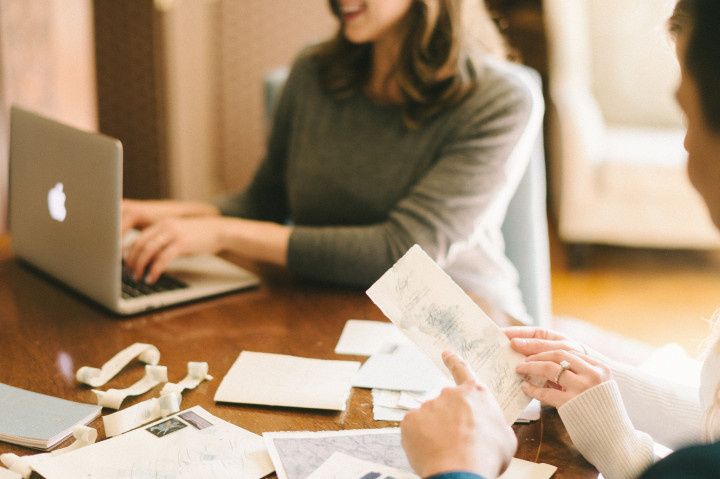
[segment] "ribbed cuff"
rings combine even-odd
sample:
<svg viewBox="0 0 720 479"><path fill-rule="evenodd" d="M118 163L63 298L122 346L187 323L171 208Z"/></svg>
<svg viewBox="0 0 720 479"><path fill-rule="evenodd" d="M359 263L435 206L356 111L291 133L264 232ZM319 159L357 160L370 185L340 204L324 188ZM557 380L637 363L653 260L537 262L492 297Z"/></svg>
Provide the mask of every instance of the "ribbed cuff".
<svg viewBox="0 0 720 479"><path fill-rule="evenodd" d="M607 479L635 478L654 462L653 441L648 435L635 430L624 408L623 402L616 382L611 380L591 388L558 408L558 412L574 444L587 460L597 467Z"/></svg>

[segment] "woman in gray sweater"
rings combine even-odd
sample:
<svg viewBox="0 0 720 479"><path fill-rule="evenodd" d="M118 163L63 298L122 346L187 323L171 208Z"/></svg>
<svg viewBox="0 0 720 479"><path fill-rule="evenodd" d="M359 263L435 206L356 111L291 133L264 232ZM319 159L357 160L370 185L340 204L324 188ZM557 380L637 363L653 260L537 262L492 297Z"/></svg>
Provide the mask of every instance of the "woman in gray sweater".
<svg viewBox="0 0 720 479"><path fill-rule="evenodd" d="M341 23L336 37L302 53L294 65L276 109L266 156L248 189L212 204L170 201L125 201L123 205L123 229L137 228L143 230L125 257L137 277L152 283L175 256L192 253L227 251L285 267L303 277L335 284L367 287L417 242L464 288L475 295L491 315L523 319L526 315L518 288L516 271L505 256L501 227L508 204L523 173L540 128L543 110L540 92L518 67L505 61L506 49L482 1L421 0L330 0L331 9Z"/></svg>

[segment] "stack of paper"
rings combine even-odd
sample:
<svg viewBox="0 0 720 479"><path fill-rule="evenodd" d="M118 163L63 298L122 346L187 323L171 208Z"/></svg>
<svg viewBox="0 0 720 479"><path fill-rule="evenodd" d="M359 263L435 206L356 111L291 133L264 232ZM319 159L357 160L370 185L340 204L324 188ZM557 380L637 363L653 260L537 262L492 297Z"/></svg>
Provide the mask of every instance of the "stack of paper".
<svg viewBox="0 0 720 479"><path fill-rule="evenodd" d="M87 424L99 415L102 408L98 406L74 402L13 387L0 383L0 440L40 450L48 450L69 436L77 425Z"/></svg>
<svg viewBox="0 0 720 479"><path fill-rule="evenodd" d="M409 410L417 409L426 401L436 398L443 387L452 386L453 382L448 377L393 324L376 321L348 320L335 349L335 353L371 356L360 369L353 380L353 387L372 388L374 420L400 422ZM519 423L525 423L540 419L540 404L533 400L515 421Z"/></svg>
<svg viewBox="0 0 720 479"><path fill-rule="evenodd" d="M352 319L347 321L345 325L335 349L335 353L342 354L368 356L381 352L392 352L398 345L407 344L412 344L409 340L393 323L377 321L361 320Z"/></svg>
<svg viewBox="0 0 720 479"><path fill-rule="evenodd" d="M32 468L47 479L135 478L216 479L260 479L274 470L261 437L213 416L198 405L149 425L98 443L57 456L42 456L31 462Z"/></svg>
<svg viewBox="0 0 720 479"><path fill-rule="evenodd" d="M364 388L374 388L401 391L424 392L439 389L445 386L452 385L452 381L440 371L427 356L413 345L399 346L393 353L376 353L365 362L358 372L353 381L353 386Z"/></svg>
<svg viewBox="0 0 720 479"><path fill-rule="evenodd" d="M215 395L215 401L223 402L292 407L337 410L344 411L351 391L352 378L360 366L359 362L311 359L284 355L243 351L222 381Z"/></svg>

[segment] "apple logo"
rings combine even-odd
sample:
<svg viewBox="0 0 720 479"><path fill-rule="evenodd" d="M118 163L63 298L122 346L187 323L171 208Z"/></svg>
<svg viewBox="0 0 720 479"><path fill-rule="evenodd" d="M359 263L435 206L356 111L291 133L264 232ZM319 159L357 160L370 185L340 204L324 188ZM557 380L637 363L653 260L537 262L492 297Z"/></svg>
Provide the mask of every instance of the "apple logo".
<svg viewBox="0 0 720 479"><path fill-rule="evenodd" d="M59 222L63 222L67 213L65 205L66 196L63 190L63 183L58 183L48 191L48 207L51 218Z"/></svg>

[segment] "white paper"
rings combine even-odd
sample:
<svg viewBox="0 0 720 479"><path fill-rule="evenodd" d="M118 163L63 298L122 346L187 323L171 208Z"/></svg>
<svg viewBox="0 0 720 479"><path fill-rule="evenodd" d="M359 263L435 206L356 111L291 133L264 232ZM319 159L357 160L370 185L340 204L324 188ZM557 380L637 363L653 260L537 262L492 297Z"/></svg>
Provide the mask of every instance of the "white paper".
<svg viewBox="0 0 720 479"><path fill-rule="evenodd" d="M402 391L413 391L422 392L454 385L435 364L421 351L414 344L401 345L392 353L377 353L370 357L362 366L353 380L353 386L364 388L375 388Z"/></svg>
<svg viewBox="0 0 720 479"><path fill-rule="evenodd" d="M372 429L310 432L267 432L263 434L269 453L275 467L278 479L305 479L336 452L345 453L359 459L388 466L408 472L412 472L400 442L400 433L398 428Z"/></svg>
<svg viewBox="0 0 720 479"><path fill-rule="evenodd" d="M410 343L408 338L402 334L398 328L392 323L378 321L360 320L348 320L345 325L335 349L335 354L340 354L370 356L379 352L389 352L394 349L397 345Z"/></svg>
<svg viewBox="0 0 720 479"><path fill-rule="evenodd" d="M424 402L434 399L440 394L441 390L436 390L424 392L395 391L380 389L372 389L374 420L401 421L407 411L419 408ZM526 424L540 419L541 411L541 406L540 402L536 400L532 400L516 420L515 424Z"/></svg>
<svg viewBox="0 0 720 479"><path fill-rule="evenodd" d="M80 367L76 373L76 379L80 382L95 387L99 387L105 384L116 375L128 364L135 358L149 365L158 365L161 352L153 345L141 343L135 343L117 353L100 368L86 366Z"/></svg>
<svg viewBox="0 0 720 479"><path fill-rule="evenodd" d="M524 424L539 420L541 415L541 404L538 400L533 399L528 405L525 409L516 420L516 423Z"/></svg>
<svg viewBox="0 0 720 479"><path fill-rule="evenodd" d="M34 469L47 479L131 478L136 479L173 478L178 479L259 479L269 474L273 468L261 437L213 416L199 406L187 410L142 428L57 457L47 457L33 464Z"/></svg>
<svg viewBox="0 0 720 479"><path fill-rule="evenodd" d="M405 415L408 411L404 409L374 405L373 408L373 417L375 421L384 421L399 422L403 420Z"/></svg>
<svg viewBox="0 0 720 479"><path fill-rule="evenodd" d="M8 468L12 474L17 474L17 478L30 479L33 470L32 465L37 461L45 457L56 456L70 452L84 447L94 443L97 438L97 430L87 426L81 425L74 428L73 433L75 441L69 445L51 452L32 455L18 456L13 453L8 453L0 455L0 462ZM1 467L0 472L5 471ZM0 479L4 479L1 474Z"/></svg>
<svg viewBox="0 0 720 479"><path fill-rule="evenodd" d="M4 468L0 468L0 479L21 479L22 477L21 475L13 471Z"/></svg>
<svg viewBox="0 0 720 479"><path fill-rule="evenodd" d="M336 452L306 479L362 479L366 477L372 477L375 479L421 479L417 475L404 471L368 461L364 461L343 453Z"/></svg>
<svg viewBox="0 0 720 479"><path fill-rule="evenodd" d="M523 356L512 350L508 339L498 327L419 246L415 245L367 291L368 295L383 312L390 319L443 370L441 355L444 350L453 351L469 363L478 378L488 386L498 400L508 424L512 424L531 400L519 389L522 380L515 370L516 365L523 360Z"/></svg>
<svg viewBox="0 0 720 479"><path fill-rule="evenodd" d="M557 469L557 467L548 464L531 462L516 458L513 458L507 470L498 479L550 479Z"/></svg>
<svg viewBox="0 0 720 479"><path fill-rule="evenodd" d="M335 453L340 452L358 459L397 469L409 474L413 472L402 447L399 428L309 432L276 432L263 434L268 452L275 467L278 479L305 479L324 464ZM549 479L557 468L551 465L534 463L513 458L507 471L502 475L500 479Z"/></svg>
<svg viewBox="0 0 720 479"><path fill-rule="evenodd" d="M354 361L343 361L312 359L283 355L243 351L223 379L214 397L215 401L222 402L335 410L344 411L350 394L352 379L361 364Z"/></svg>
<svg viewBox="0 0 720 479"><path fill-rule="evenodd" d="M398 402L401 396L401 392L376 388L371 391L373 402L373 406L380 406L392 408L398 408Z"/></svg>
<svg viewBox="0 0 720 479"><path fill-rule="evenodd" d="M429 391L420 393L404 391L402 391L397 403L397 407L409 410L418 408L425 402L433 399L440 395L441 390L439 389Z"/></svg>

